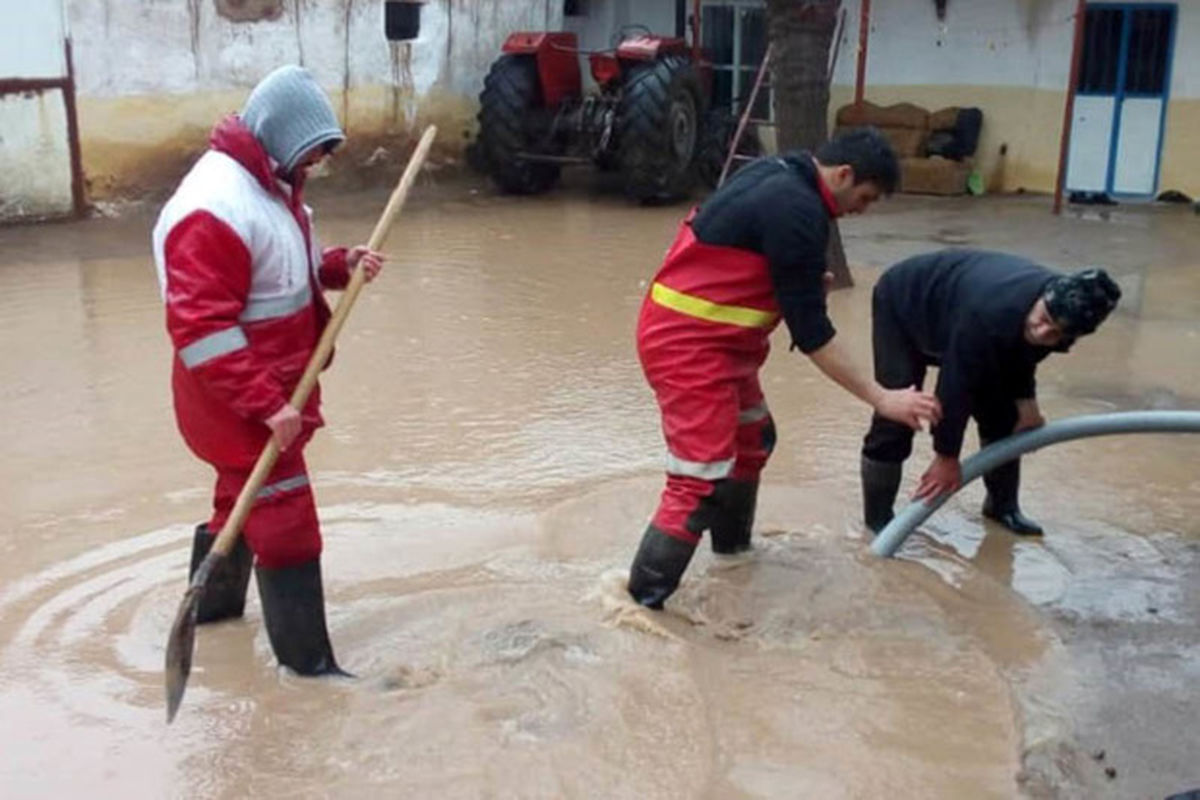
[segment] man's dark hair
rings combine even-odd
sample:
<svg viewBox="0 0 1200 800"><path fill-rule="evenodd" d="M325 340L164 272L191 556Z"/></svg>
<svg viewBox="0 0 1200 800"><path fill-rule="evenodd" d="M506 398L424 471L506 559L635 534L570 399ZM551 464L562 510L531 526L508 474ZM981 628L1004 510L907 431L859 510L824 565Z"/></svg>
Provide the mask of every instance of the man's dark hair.
<svg viewBox="0 0 1200 800"><path fill-rule="evenodd" d="M849 165L853 170L856 184L870 182L876 185L883 194L890 195L895 191L899 181L899 165L895 152L884 135L876 127L860 127L848 131L824 143L816 150L815 157L823 166Z"/></svg>
<svg viewBox="0 0 1200 800"><path fill-rule="evenodd" d="M1120 301L1121 289L1103 269L1092 267L1071 275L1057 277L1048 283L1043 293L1047 311L1067 336L1072 338L1093 333Z"/></svg>

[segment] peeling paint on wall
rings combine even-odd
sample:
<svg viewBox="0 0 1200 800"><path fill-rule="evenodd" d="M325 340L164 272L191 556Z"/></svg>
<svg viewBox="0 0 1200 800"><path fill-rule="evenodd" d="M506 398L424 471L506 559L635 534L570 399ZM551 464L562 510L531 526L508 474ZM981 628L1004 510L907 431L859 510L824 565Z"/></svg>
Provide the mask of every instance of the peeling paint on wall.
<svg viewBox="0 0 1200 800"><path fill-rule="evenodd" d="M247 23L265 21L273 21L278 19L284 14L283 0L214 0L217 14L235 23Z"/></svg>
<svg viewBox="0 0 1200 800"><path fill-rule="evenodd" d="M344 50L343 83L343 105L342 122L343 130L349 135L349 113L350 79L351 68L350 63L351 19L354 0L345 0L345 9L343 23L343 46Z"/></svg>
<svg viewBox="0 0 1200 800"><path fill-rule="evenodd" d="M220 0L65 0L75 47L84 170L95 199L107 199L169 188L207 144L207 133L218 118L239 108L256 82L281 64L301 63L311 71L329 95L350 138L336 160L336 169L349 169L381 148L394 155L406 151L411 134L429 122L439 125L438 155L444 159L457 159L474 129L478 94L505 38L514 31L560 28L562 2L552 0L426 0L419 38L411 42L390 44L384 33L384 0L282 0L235 3ZM236 21L222 10L245 16L280 13L254 22Z"/></svg>

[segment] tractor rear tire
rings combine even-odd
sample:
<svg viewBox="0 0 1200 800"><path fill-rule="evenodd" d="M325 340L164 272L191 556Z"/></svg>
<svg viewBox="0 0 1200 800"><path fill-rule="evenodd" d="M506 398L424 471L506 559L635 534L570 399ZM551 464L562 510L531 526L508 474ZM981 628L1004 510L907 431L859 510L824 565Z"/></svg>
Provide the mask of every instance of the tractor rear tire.
<svg viewBox="0 0 1200 800"><path fill-rule="evenodd" d="M530 125L542 116L543 100L536 59L532 56L508 54L501 57L493 64L486 78L480 98L479 127L479 154L486 171L502 191L518 194L537 194L549 189L559 180L560 165L534 162L519 158L518 153L533 151L537 144L537 138Z"/></svg>
<svg viewBox="0 0 1200 800"><path fill-rule="evenodd" d="M627 71L617 117L618 139L618 159L627 196L642 202L676 200L689 194L695 181L696 158L700 148L700 123L705 111L703 95L697 74L689 60L681 56L670 55L633 67Z"/></svg>

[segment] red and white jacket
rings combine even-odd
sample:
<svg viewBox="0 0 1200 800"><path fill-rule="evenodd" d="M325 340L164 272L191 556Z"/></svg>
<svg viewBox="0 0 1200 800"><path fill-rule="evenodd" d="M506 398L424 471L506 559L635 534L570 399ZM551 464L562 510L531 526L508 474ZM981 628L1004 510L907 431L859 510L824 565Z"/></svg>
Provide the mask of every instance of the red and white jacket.
<svg viewBox="0 0 1200 800"><path fill-rule="evenodd" d="M190 170L160 214L152 235L156 267L166 307L166 325L175 349L172 383L177 420L185 441L199 457L219 467L248 468L258 456L270 433L263 422L287 403L331 314L320 290L344 288L350 277L344 247L321 251L312 232L311 211L302 201L302 180L294 187L274 177L274 163L241 121L231 115L213 128L209 149ZM302 409L305 430L300 444L322 423L318 387Z"/></svg>

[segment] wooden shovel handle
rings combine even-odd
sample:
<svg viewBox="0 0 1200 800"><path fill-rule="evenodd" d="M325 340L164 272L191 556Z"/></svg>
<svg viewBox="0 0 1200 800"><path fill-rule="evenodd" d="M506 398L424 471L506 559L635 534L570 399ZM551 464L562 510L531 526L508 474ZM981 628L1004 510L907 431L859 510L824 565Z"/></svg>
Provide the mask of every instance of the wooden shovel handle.
<svg viewBox="0 0 1200 800"><path fill-rule="evenodd" d="M290 399L290 404L297 409L302 409L332 351L336 338L365 283L365 272L361 269L355 269ZM228 519L210 549L221 557L227 555L234 545L257 494L278 458L280 448L273 435L257 461L232 510ZM399 182L390 197L368 241L369 249L379 251L383 246L394 220L398 215L417 176L436 135L436 127L431 125L424 132Z"/></svg>

